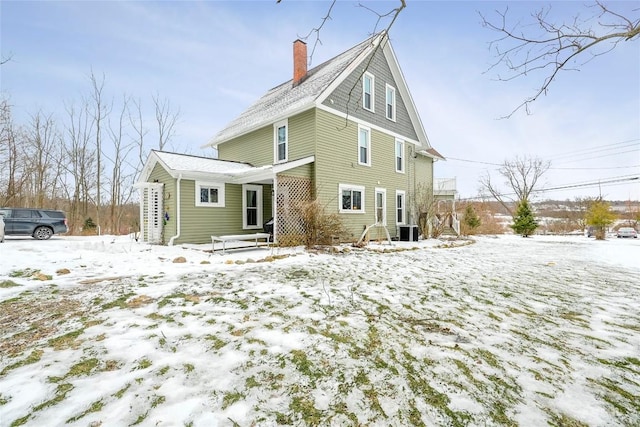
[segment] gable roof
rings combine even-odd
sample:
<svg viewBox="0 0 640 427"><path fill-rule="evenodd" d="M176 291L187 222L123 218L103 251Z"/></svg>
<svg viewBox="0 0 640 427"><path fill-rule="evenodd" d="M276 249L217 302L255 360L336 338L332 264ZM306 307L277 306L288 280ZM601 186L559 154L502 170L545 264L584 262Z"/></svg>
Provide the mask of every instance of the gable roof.
<svg viewBox="0 0 640 427"><path fill-rule="evenodd" d="M270 90L240 115L214 136L205 146L215 147L220 144L288 117L314 107L319 107L324 100L357 67L373 52L380 46L395 79L398 83L398 89L405 102L421 146L426 150L431 147L388 38L386 32L381 32L360 43L339 55L311 69L299 84L293 85L292 79ZM437 154L434 158L443 158Z"/></svg>

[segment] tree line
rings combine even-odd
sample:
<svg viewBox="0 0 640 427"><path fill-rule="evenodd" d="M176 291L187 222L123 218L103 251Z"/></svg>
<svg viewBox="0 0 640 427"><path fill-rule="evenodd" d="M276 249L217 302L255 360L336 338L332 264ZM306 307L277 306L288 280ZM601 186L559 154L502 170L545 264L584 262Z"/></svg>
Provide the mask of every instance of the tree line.
<svg viewBox="0 0 640 427"><path fill-rule="evenodd" d="M70 233L95 232L94 227L103 233L122 234L137 228L138 215L137 194L134 185L151 148L162 150L169 146L174 135L180 112L166 99L157 94L152 96L154 114L151 120L144 113L142 100L126 94L117 99L106 96L105 75L96 75L93 71L88 75L88 92L77 100L65 102L64 112L60 115L40 110L31 112L26 119L18 122L9 96L3 95L0 101L0 206L47 208L64 210L67 214Z"/></svg>

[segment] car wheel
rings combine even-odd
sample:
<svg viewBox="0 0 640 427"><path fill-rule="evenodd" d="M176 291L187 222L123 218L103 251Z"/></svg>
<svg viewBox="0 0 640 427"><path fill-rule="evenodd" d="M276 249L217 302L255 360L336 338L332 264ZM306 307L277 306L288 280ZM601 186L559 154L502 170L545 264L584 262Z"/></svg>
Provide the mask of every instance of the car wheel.
<svg viewBox="0 0 640 427"><path fill-rule="evenodd" d="M36 228L34 232L33 237L39 240L46 240L50 238L51 237L53 233L51 229L47 227L41 227L43 226Z"/></svg>

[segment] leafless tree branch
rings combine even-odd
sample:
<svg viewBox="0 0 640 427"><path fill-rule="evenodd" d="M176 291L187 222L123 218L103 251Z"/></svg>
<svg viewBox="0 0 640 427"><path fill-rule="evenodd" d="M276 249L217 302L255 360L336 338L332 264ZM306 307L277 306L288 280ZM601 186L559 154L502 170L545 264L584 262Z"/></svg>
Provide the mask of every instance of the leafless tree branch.
<svg viewBox="0 0 640 427"><path fill-rule="evenodd" d="M611 51L622 41L638 40L640 35L640 17L631 18L615 12L599 0L591 7L596 11L590 18L583 19L577 14L570 23L554 24L549 17L551 7L545 7L531 15L533 22L525 24L519 21L512 25L508 23L508 7L502 12L496 11L498 19L492 21L480 14L483 26L501 34L501 37L489 43L489 47L495 54L496 60L486 71L494 70L499 66L504 66L508 71L508 76L496 76L499 81L507 81L537 73L543 73L543 80L537 91L513 109L505 118L511 117L514 113L523 108L529 114L529 106L542 95L546 95L551 85L557 78L560 71L577 70L590 61ZM535 30L541 30L541 35L534 35Z"/></svg>
<svg viewBox="0 0 640 427"><path fill-rule="evenodd" d="M505 161L497 172L505 179L505 183L513 193L506 193L500 190L492 180L489 172L480 178L480 185L482 190L485 190L509 212L513 217L514 213L514 206L524 200L530 200L531 195L539 184L539 180L550 167L552 163L537 158L517 157L513 160Z"/></svg>

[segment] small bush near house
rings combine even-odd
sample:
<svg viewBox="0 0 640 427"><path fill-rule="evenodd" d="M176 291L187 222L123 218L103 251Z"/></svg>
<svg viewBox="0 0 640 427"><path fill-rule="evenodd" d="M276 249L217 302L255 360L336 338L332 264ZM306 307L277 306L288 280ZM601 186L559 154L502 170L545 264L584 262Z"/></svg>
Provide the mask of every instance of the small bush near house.
<svg viewBox="0 0 640 427"><path fill-rule="evenodd" d="M308 248L318 245L331 245L334 236L342 241L347 234L346 229L340 217L336 214L327 214L324 208L317 199L308 202L304 202L301 208L301 213L304 231L305 231L304 240L304 245Z"/></svg>

